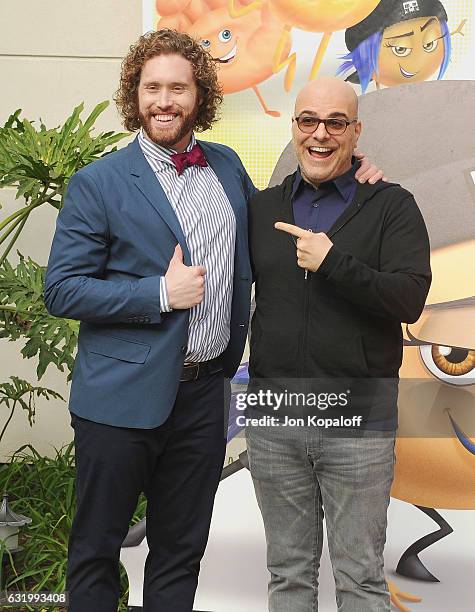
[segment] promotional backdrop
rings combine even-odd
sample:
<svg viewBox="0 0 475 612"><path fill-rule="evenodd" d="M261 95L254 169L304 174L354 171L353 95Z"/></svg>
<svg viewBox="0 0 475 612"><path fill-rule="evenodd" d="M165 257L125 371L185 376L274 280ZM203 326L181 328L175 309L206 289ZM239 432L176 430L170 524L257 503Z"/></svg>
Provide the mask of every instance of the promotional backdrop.
<svg viewBox="0 0 475 612"><path fill-rule="evenodd" d="M475 64L473 26L473 2L469 0L444 0L443 4L432 0L393 1L359 0L143 0L143 22L144 32L166 26L186 31L198 39L219 62L220 79L225 96L221 120L205 138L225 142L238 152L257 187L266 187L280 153L290 138L290 120L296 91L312 76L335 74L343 63L342 57L348 53L345 38L346 29L362 21L377 5L379 10L372 25L376 32L387 28L386 24L394 20L394 7L406 6L406 16L417 15L416 7L420 5L424 16L430 14L430 8L436 9L435 14L446 11L448 31L452 34L441 39L443 18L429 25L421 38L420 32L400 40L400 49L383 48L384 64L390 66L399 63L408 76L386 74L381 88L391 81L392 86L436 78L444 59L445 41L450 40L449 61L443 79L475 79ZM392 37L408 32L404 22L390 24ZM366 88L367 92L376 90L375 82L371 81ZM355 89L359 95L362 87L355 84ZM419 26L430 20L424 17Z"/></svg>
<svg viewBox="0 0 475 612"><path fill-rule="evenodd" d="M168 26L191 33L216 59L225 97L221 121L203 137L228 144L239 153L257 187L263 188L294 170L296 162L290 147L290 121L296 92L306 81L319 75L337 75L351 83L360 97L360 116L364 125L360 148L385 171L389 178L414 192L431 236L433 283L423 315L416 324L404 327L405 344L399 407L400 420L395 478L389 515L386 568L395 605L401 610L439 611L450 609L467 612L473 609L475 557L475 251L475 46L473 8L471 0L217 0L143 0L144 31ZM211 534L197 598L198 607L223 612L265 610L266 588L265 555L262 525L247 473L243 469L220 484ZM336 609L328 557L321 568L320 608L325 612Z"/></svg>

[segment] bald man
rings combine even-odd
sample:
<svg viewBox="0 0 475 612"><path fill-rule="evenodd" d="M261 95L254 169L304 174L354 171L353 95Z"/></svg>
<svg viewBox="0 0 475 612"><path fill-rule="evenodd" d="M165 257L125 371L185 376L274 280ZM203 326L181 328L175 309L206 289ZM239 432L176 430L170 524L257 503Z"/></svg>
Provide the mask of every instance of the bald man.
<svg viewBox="0 0 475 612"><path fill-rule="evenodd" d="M402 353L401 322L415 322L421 314L430 284L429 243L424 221L412 195L396 183L360 184L355 180L356 160L351 156L362 130L356 95L349 85L335 78L323 78L306 85L297 97L292 124L292 137L299 169L277 186L256 194L250 205L250 244L256 294L256 308L252 322L250 373L246 431L250 468L267 535L270 612L313 612L318 610L318 575L323 536L322 518L325 513L329 549L335 580L338 611L350 612L390 611L390 598L384 575L383 556L390 489L393 478L395 433L397 426L397 382Z"/></svg>

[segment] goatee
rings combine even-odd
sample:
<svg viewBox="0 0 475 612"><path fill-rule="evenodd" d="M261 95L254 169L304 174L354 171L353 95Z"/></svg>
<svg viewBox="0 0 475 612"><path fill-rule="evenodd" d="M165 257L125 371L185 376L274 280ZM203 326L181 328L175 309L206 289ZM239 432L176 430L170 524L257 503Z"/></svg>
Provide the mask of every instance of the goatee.
<svg viewBox="0 0 475 612"><path fill-rule="evenodd" d="M173 148L174 145L179 142L189 133L195 128L198 111L198 106L190 113L185 115L183 114L178 115L174 121L178 121L178 125L168 128L158 128L154 129L152 126L153 117L155 113L139 113L139 118L140 124L149 139L157 145Z"/></svg>

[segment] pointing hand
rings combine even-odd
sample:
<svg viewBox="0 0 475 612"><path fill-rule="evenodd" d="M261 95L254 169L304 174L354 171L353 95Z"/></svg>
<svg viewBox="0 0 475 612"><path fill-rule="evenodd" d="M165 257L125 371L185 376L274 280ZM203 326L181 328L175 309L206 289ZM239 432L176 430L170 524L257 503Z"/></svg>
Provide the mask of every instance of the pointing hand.
<svg viewBox="0 0 475 612"><path fill-rule="evenodd" d="M333 244L325 233L313 233L291 224L281 222L277 222L274 228L285 232L297 238L296 244L297 264L300 267L315 273L319 268Z"/></svg>

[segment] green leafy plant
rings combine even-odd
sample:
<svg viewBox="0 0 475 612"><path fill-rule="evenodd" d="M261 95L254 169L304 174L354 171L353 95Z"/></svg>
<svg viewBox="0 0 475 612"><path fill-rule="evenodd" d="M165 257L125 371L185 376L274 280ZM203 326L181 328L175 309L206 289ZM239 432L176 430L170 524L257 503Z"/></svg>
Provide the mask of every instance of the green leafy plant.
<svg viewBox="0 0 475 612"><path fill-rule="evenodd" d="M58 593L65 590L65 583L67 556L67 543L75 511L74 460L73 443L55 451L57 456L50 458L41 456L32 445L25 445L16 452L9 463L0 468L0 491L5 490L10 492L12 509L32 518L32 523L24 528L20 536L20 544L25 549L14 558L5 551L6 556L5 585L9 591L48 591ZM121 567L121 597L119 610L123 612L127 609L128 585L125 570ZM145 516L146 499L141 496L132 520L134 524ZM1 609L10 609L7 605L3 604ZM56 612L59 608L50 608ZM2 555L0 550L0 564Z"/></svg>
<svg viewBox="0 0 475 612"><path fill-rule="evenodd" d="M50 401L51 398L65 400L60 394L50 389L32 385L26 381L17 377L10 377L11 382L0 383L0 405L5 405L10 413L3 427L0 431L0 443L5 433L6 429L9 424L18 405L26 411L30 425L34 422L36 411L35 397L43 397Z"/></svg>
<svg viewBox="0 0 475 612"><path fill-rule="evenodd" d="M38 130L32 122L26 119L20 120L21 109L14 112L0 130L0 187L13 187L17 189L16 198L24 198L24 204L16 211L0 222L0 246L9 240L0 256L0 264L4 261L11 250L33 211L43 204L50 204L60 211L69 179L77 170L102 156L106 150L128 134L108 132L92 136L91 131L96 120L108 105L109 101L104 101L96 106L83 123L80 117L84 107L82 103L76 107L71 115L61 127L49 129L41 122Z"/></svg>
<svg viewBox="0 0 475 612"><path fill-rule="evenodd" d="M22 355L27 358L38 356L37 376L40 380L48 366L51 362L62 372L65 365L71 375L74 363L74 352L76 348L79 322L68 319L59 319L48 314L43 302L44 269L30 258L26 259L19 253L20 260L15 269L6 259L0 267L0 338L7 338L12 341L23 337L28 340L21 351Z"/></svg>

